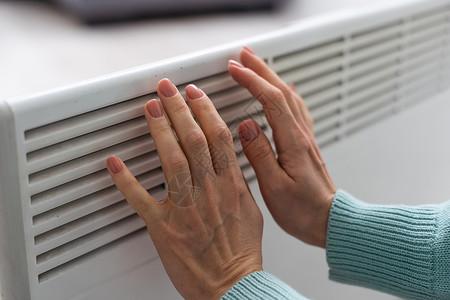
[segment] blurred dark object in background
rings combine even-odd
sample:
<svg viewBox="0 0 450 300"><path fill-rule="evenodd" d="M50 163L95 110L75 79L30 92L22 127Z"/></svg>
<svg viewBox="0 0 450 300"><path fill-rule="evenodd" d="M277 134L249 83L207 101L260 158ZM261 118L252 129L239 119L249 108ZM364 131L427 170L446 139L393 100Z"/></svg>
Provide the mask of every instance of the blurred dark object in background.
<svg viewBox="0 0 450 300"><path fill-rule="evenodd" d="M57 3L79 18L88 23L99 23L121 21L139 18L163 16L192 14L227 11L235 11L259 9L272 9L277 7L287 0L53 0Z"/></svg>

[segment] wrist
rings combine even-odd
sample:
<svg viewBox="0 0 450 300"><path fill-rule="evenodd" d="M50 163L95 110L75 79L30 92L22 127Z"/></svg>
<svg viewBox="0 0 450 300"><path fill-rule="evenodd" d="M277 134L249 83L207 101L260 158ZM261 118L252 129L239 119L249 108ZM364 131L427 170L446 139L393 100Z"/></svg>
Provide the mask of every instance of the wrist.
<svg viewBox="0 0 450 300"><path fill-rule="evenodd" d="M318 246L325 249L326 247L327 236L328 228L328 221L329 219L330 211L332 204L336 191L334 193L327 196L318 219L318 224L317 226L318 230L316 234L315 240L316 242L316 246Z"/></svg>
<svg viewBox="0 0 450 300"><path fill-rule="evenodd" d="M238 282L243 278L253 273L258 272L263 270L261 262L257 263L249 262L247 261L240 265L240 267L232 268L231 273L226 277L221 280L218 285L217 292L214 299L220 299L224 295Z"/></svg>
<svg viewBox="0 0 450 300"><path fill-rule="evenodd" d="M306 243L317 247L326 248L327 232L328 226L328 222L331 206L334 198L335 192L322 197L323 200L319 202L315 202L315 205L312 205L309 210L304 210L301 215L299 219L300 225L299 223L297 234L292 234L296 237Z"/></svg>

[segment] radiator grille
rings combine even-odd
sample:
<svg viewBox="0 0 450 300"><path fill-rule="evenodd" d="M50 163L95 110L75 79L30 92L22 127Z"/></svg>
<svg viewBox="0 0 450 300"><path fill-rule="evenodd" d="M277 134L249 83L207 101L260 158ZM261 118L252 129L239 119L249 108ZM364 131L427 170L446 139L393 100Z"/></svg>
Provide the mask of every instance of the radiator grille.
<svg viewBox="0 0 450 300"><path fill-rule="evenodd" d="M314 120L314 130L319 146L325 147L359 130L425 98L430 97L449 85L448 75L450 46L449 45L450 21L448 5L439 9L415 15L370 29L345 35L337 39L293 52L275 56L272 60L272 65L286 82L293 82L304 98Z"/></svg>
<svg viewBox="0 0 450 300"><path fill-rule="evenodd" d="M80 257L84 258L91 252L144 227L144 224L129 206L114 186L105 167L105 159L112 154L120 156L141 184L157 199L161 200L166 195L166 185L155 146L149 134L143 113L143 104L157 95L152 94L137 98L24 132L27 151L27 161L34 242L36 257L36 266L39 283L49 279L64 271ZM217 106L222 117L233 130L236 138L238 121L253 116L269 134L268 128L264 123L262 108L258 102L252 98L248 91L239 87L226 72L193 82L205 90ZM253 175L249 167L242 149L238 149L237 155L245 174L249 177ZM238 148L241 144L235 138L235 143ZM179 91L183 91L186 84L182 84Z"/></svg>
<svg viewBox="0 0 450 300"><path fill-rule="evenodd" d="M128 205L114 186L105 168L105 159L112 154L120 156L145 188L160 201L166 194L166 186L158 156L143 115L143 104L150 99L157 96L153 93L29 130L25 132L26 163L29 183L31 220L36 268L40 284L66 271L79 259L84 259L99 248L107 246L144 228L144 224ZM265 58L268 63L286 81L294 84L304 98L314 120L314 130L319 146L324 148L364 128L448 87L450 71L450 10L447 6L440 9L406 17L377 27L344 34L315 45ZM223 72L193 82L208 94L233 133L238 160L247 178L254 176L244 154L237 135L237 127L243 119L254 118L270 138L271 132L265 120L261 106L248 92L237 85L227 73ZM186 83L179 86L181 92L185 89Z"/></svg>

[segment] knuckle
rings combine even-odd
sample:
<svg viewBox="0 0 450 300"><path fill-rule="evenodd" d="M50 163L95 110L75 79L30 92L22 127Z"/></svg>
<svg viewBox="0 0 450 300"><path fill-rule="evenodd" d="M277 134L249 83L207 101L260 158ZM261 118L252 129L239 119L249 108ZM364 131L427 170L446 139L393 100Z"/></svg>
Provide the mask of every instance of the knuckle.
<svg viewBox="0 0 450 300"><path fill-rule="evenodd" d="M280 193L285 192L285 186L283 181L279 180L274 180L270 185L272 193L276 194L274 195L279 195Z"/></svg>
<svg viewBox="0 0 450 300"><path fill-rule="evenodd" d="M211 103L209 100L207 101L197 101L195 102L196 110L201 113L206 113L212 110Z"/></svg>
<svg viewBox="0 0 450 300"><path fill-rule="evenodd" d="M164 122L157 122L157 123L150 127L150 133L152 137L155 137L168 135L173 134L172 128L166 123Z"/></svg>
<svg viewBox="0 0 450 300"><path fill-rule="evenodd" d="M171 166L172 170L176 173L179 173L184 171L186 167L186 160L184 156L180 154L174 154L170 156L169 159Z"/></svg>
<svg viewBox="0 0 450 300"><path fill-rule="evenodd" d="M138 184L138 183L135 177L130 175L131 176L125 176L117 185L118 189L126 196L124 197L129 197L129 196L134 189L135 189Z"/></svg>
<svg viewBox="0 0 450 300"><path fill-rule="evenodd" d="M311 137L308 133L303 130L299 128L297 128L294 132L294 137L293 137L296 142L298 149L296 150L299 150L303 152L308 152L311 147L312 144Z"/></svg>
<svg viewBox="0 0 450 300"><path fill-rule="evenodd" d="M225 124L220 124L222 125L217 125L214 129L214 140L220 140L228 143L232 143L232 135L229 129Z"/></svg>
<svg viewBox="0 0 450 300"><path fill-rule="evenodd" d="M203 133L199 130L193 130L186 134L185 139L185 141L189 148L196 149L201 149L205 148L207 144L206 139Z"/></svg>
<svg viewBox="0 0 450 300"><path fill-rule="evenodd" d="M280 100L284 99L284 93L278 88L274 86L272 86L272 88L269 93L269 94L273 99Z"/></svg>
<svg viewBox="0 0 450 300"><path fill-rule="evenodd" d="M264 145L266 146L255 147L253 152L252 155L254 161L257 162L264 162L268 159L271 154L272 150L270 149L268 145Z"/></svg>
<svg viewBox="0 0 450 300"><path fill-rule="evenodd" d="M175 113L184 113L187 109L187 104L183 101L172 101L171 110Z"/></svg>
<svg viewBox="0 0 450 300"><path fill-rule="evenodd" d="M312 144L310 138L306 136L302 135L302 136L303 137L299 138L298 143L299 149L303 151L304 152L309 152L312 146Z"/></svg>

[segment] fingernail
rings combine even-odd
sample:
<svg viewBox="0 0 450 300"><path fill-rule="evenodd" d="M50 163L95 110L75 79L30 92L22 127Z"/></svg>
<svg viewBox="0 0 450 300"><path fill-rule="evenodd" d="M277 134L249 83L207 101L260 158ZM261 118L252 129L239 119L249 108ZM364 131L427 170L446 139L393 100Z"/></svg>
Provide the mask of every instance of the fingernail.
<svg viewBox="0 0 450 300"><path fill-rule="evenodd" d="M244 66L238 62L234 60L229 60L229 66L234 66L240 68L244 68Z"/></svg>
<svg viewBox="0 0 450 300"><path fill-rule="evenodd" d="M159 118L163 116L163 113L161 105L158 100L154 99L151 100L146 103L146 107L148 111L153 118Z"/></svg>
<svg viewBox="0 0 450 300"><path fill-rule="evenodd" d="M159 91L161 92L163 96L167 97L171 97L176 95L178 91L174 84L168 79L167 78L163 78L158 84Z"/></svg>
<svg viewBox="0 0 450 300"><path fill-rule="evenodd" d="M185 89L186 94L189 99L197 99L202 97L203 96L203 92L195 85L193 84L189 84Z"/></svg>
<svg viewBox="0 0 450 300"><path fill-rule="evenodd" d="M258 137L259 133L259 129L253 120L245 120L239 127L239 134L241 141L248 142L252 141Z"/></svg>
<svg viewBox="0 0 450 300"><path fill-rule="evenodd" d="M113 174L115 174L119 173L122 169L122 165L119 158L115 156L110 156L107 160L107 164L109 169L110 169Z"/></svg>
<svg viewBox="0 0 450 300"><path fill-rule="evenodd" d="M296 86L292 83L291 83L288 85L291 90L295 92L297 92Z"/></svg>
<svg viewBox="0 0 450 300"><path fill-rule="evenodd" d="M246 46L242 47L248 52L252 54L256 54L250 47Z"/></svg>

